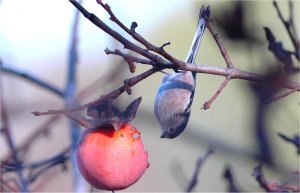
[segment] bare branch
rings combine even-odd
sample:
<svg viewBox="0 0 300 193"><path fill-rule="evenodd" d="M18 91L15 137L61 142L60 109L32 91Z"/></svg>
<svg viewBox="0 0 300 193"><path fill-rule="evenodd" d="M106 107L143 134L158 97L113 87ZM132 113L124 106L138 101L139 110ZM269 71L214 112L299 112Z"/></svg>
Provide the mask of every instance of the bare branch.
<svg viewBox="0 0 300 193"><path fill-rule="evenodd" d="M98 104L102 102L103 101L110 99L114 99L118 97L121 94L126 91L125 85L124 85L105 95L103 95L97 99L88 103L81 105L78 107L60 110L50 110L46 112L42 112L36 111L31 113L37 116L44 115L55 114L68 113L76 111L82 110L90 106ZM129 79L127 79L127 86L131 87L154 73L158 71L159 70L155 68L151 68L151 69L144 72L136 76Z"/></svg>
<svg viewBox="0 0 300 193"><path fill-rule="evenodd" d="M263 172L262 167L263 164L261 162L258 166L253 169L252 177L253 176L255 177L257 182L259 183L261 187L265 189L265 191L270 192L288 192L292 191L295 192L299 192L300 188L299 185L289 185L288 186L287 181L283 183L282 182L274 181L267 181L267 180Z"/></svg>
<svg viewBox="0 0 300 193"><path fill-rule="evenodd" d="M145 57L157 62L161 62L164 61L160 56L153 54L147 50L140 47L134 44L125 38L117 32L112 29L108 26L101 20L96 16L94 14L90 13L75 0L69 0L82 14L94 24L105 32L107 33L124 45L124 47L142 55Z"/></svg>
<svg viewBox="0 0 300 193"><path fill-rule="evenodd" d="M136 27L138 26L136 22L133 22L131 26L131 29L127 28L114 14L111 10L109 5L102 2L102 0L97 0L98 4L100 4L108 13L111 17L109 18L116 23L118 25L126 32L130 35L137 41L139 42L147 48L147 50L150 50L155 52L161 55L165 58L171 62L177 67L183 66L184 64L185 63L179 60L178 60L172 56L163 49L163 47L170 44L169 42L164 44L160 47L155 46L145 39L139 34L135 31Z"/></svg>
<svg viewBox="0 0 300 193"><path fill-rule="evenodd" d="M116 54L121 56L127 59L129 58L133 61L137 61L139 60L152 65L159 63L167 64L162 58L143 49L137 46L106 25L106 24L93 14L89 12L84 8L75 0L70 0L71 3L82 12L85 17L86 17L93 23L107 33L119 41L127 48L140 54L150 59L150 61L142 59L128 55L123 54L122 52L118 51L113 52L107 49L106 48L106 53L111 54ZM265 81L266 77L252 73L247 72L239 70L234 68L225 48L220 40L217 38L218 44L226 62L229 68L223 68L200 65L196 65L190 64L181 65L178 69L191 71L201 73L220 75L232 78L249 80L259 82ZM91 105L100 103L102 101L109 98L114 99L115 98L128 89L128 85L124 85L118 89L117 89L106 95L102 96L95 100L91 102L81 106L64 110L51 110L47 112L33 112L33 114L38 115L43 115L70 112L81 110L86 108ZM129 87L134 85L140 81L136 80L142 80L160 69L154 68L141 74L128 80L129 80ZM295 89L300 87L299 83L288 81L284 81L283 85L288 88ZM216 39L217 36L209 22L208 27ZM221 85L221 90L225 87L228 81L224 81L224 84ZM168 65L174 69L174 63ZM160 68L165 68L165 66Z"/></svg>
<svg viewBox="0 0 300 193"><path fill-rule="evenodd" d="M131 61L137 63L143 64L150 65L160 68L175 68L177 67L173 65L173 63L165 61L163 62L155 62L149 59L141 58L128 54L126 54L122 52L118 49L117 49L114 51L112 51L107 48L105 49L105 53L109 55L110 54L116 55L121 57L126 61Z"/></svg>
<svg viewBox="0 0 300 193"><path fill-rule="evenodd" d="M297 149L298 154L300 154L300 135L294 135L293 137L289 137L282 133L278 133L278 136L287 142L288 142L294 145Z"/></svg>
<svg viewBox="0 0 300 193"><path fill-rule="evenodd" d="M228 184L228 192L242 192L237 187L233 174L232 170L230 166L226 166L226 167L225 171L223 175L226 180L227 180Z"/></svg>
<svg viewBox="0 0 300 193"><path fill-rule="evenodd" d="M221 85L220 87L212 97L210 100L204 103L202 109L206 110L209 109L214 100L217 98L222 91L227 85L231 79L230 76L228 76Z"/></svg>
<svg viewBox="0 0 300 193"><path fill-rule="evenodd" d="M266 179L263 172L262 167L263 163L261 163L253 169L253 171L252 176L255 177L256 181L260 184L260 186L266 190L268 192L272 191L271 190L270 187L269 187Z"/></svg>
<svg viewBox="0 0 300 193"><path fill-rule="evenodd" d="M206 25L207 29L208 28L216 42L226 63L228 69L229 68L234 68L234 67L233 63L232 63L230 58L224 45L220 39L218 35L215 31L215 30L212 25L210 20L207 20Z"/></svg>
<svg viewBox="0 0 300 193"><path fill-rule="evenodd" d="M292 1L289 2L290 16L290 17L289 21L288 21L284 19L282 14L280 10L276 1L273 1L273 4L277 12L278 16L286 29L293 44L295 51L297 59L299 60L300 55L299 57L300 45L299 38L297 37L297 33L292 34L291 28L294 29L295 29L293 22L293 6Z"/></svg>
<svg viewBox="0 0 300 193"><path fill-rule="evenodd" d="M41 136L46 133L47 133L50 128L51 128L50 125L56 122L60 116L58 115L51 117L40 126L31 134L30 133L29 137L24 140L21 144L16 147L16 150L19 155L24 155L35 141L36 140ZM8 155L3 157L1 165L2 167L2 163L6 163L10 161L13 157L13 154L11 153Z"/></svg>
<svg viewBox="0 0 300 193"><path fill-rule="evenodd" d="M30 170L29 177L29 182L33 182L39 177L44 174L47 170L53 167L58 165L62 165L63 169L65 169L65 162L69 160L70 154L69 156L71 147L67 147L60 153L54 156L41 161L24 165L24 168L28 168Z"/></svg>
<svg viewBox="0 0 300 193"><path fill-rule="evenodd" d="M21 167L22 167L22 162L19 158L19 156L16 149L15 144L11 135L10 127L9 124L8 115L4 101L3 88L2 75L1 73L0 80L0 90L2 94L0 97L1 97L0 101L1 105L1 123L2 121L1 131L4 135L7 142L7 144L12 155L17 169L17 175L19 180L21 192L28 192L28 186L27 181L24 177Z"/></svg>
<svg viewBox="0 0 300 193"><path fill-rule="evenodd" d="M296 89L292 89L287 92L280 95L276 96L272 98L267 101L266 100L266 104L269 104L285 97L295 92L300 91L300 88L294 88Z"/></svg>
<svg viewBox="0 0 300 193"><path fill-rule="evenodd" d="M209 74L215 75L224 76L226 77L231 76L232 79L240 79L257 82L262 82L266 80L268 78L265 76L261 75L244 71L240 70L236 68L230 69L231 68L226 68L211 66L200 64L193 64L185 63L185 67L180 67L177 69L182 70L191 71L193 72ZM158 62L154 62L148 59L141 58L127 54L124 53L117 49L114 51L112 51L107 48L105 51L108 54L112 54L117 55L125 59L128 59L134 62L149 65L155 66L155 67L164 69L165 68L173 69L176 67L170 62L164 62L162 63ZM283 87L293 89L300 89L300 84L298 83L285 80L283 83Z"/></svg>
<svg viewBox="0 0 300 193"><path fill-rule="evenodd" d="M72 106L78 102L75 99L75 94L77 86L76 77L77 73L78 57L79 57L78 50L78 37L79 19L80 13L78 9L76 9L74 14L74 18L73 23L71 29L71 37L69 50L68 57L69 58L68 63L68 68L66 84L65 91L65 104L67 107ZM82 181L84 181L82 177L79 173L77 169L76 163L76 159L74 155L76 149L76 145L79 139L80 135L80 129L79 125L70 120L69 122L71 142L71 153L70 160L72 167L73 187L73 191L77 192L81 190L82 191L87 187L82 187ZM53 167L50 164L49 168ZM43 171L41 169L41 174ZM48 168L45 168L46 171Z"/></svg>
<svg viewBox="0 0 300 193"><path fill-rule="evenodd" d="M201 65L188 64L188 65L184 67L179 69L183 70L187 70L200 73L204 73L216 75L226 76L231 76L231 78L247 80L257 82L261 82L266 81L267 77L260 75L239 70L235 68L231 69ZM95 100L80 106L67 109L57 110L50 110L45 112L41 112L37 111L31 113L37 116L43 115L56 114L68 112L72 112L82 110L92 105L98 104L107 99L115 99L126 90L124 85L119 88L105 95L101 96ZM129 79L128 80L129 86L131 87L156 72L160 70L155 67L147 71ZM285 88L296 89L300 89L300 84L290 81L286 80L281 83Z"/></svg>
<svg viewBox="0 0 300 193"><path fill-rule="evenodd" d="M159 63L167 64L160 56L151 53L137 46L106 25L106 24L93 14L89 12L84 8L75 0L70 0L70 2L82 12L84 16L88 18L91 22L116 39L123 44L125 48L129 49L142 55L149 59L149 61L128 55L121 52L117 50L113 52L107 49L105 50L107 54L114 54L118 55L122 57L132 65L132 62L143 61L141 62L146 63L152 65ZM100 0L96 1L106 10L111 17L111 20L115 22L125 31L129 34L136 40L144 45L148 49L154 51L168 59L172 63L173 69L189 70L195 72L201 72L200 68L199 66L191 65L189 66L185 63L176 59L170 58L169 56L165 55L165 51L161 48L154 46L139 35L135 31L138 23L133 23L130 29L120 22L120 21L114 14L111 10L109 5L104 3ZM228 69L222 69L222 72L219 71L220 69L214 67L210 67L205 73L222 75L227 77L229 76L232 78L239 78L235 73L247 77L240 78L248 80L250 79L256 81L263 81L264 77L235 69L225 48L214 29L210 22L208 20L207 26L210 31L215 39L224 58ZM225 86L228 82L226 80L224 84ZM300 87L296 82L297 86L295 87ZM52 113L51 111L46 113ZM166 68L161 66L160 66L162 68Z"/></svg>
<svg viewBox="0 0 300 193"><path fill-rule="evenodd" d="M283 68L286 73L290 74L299 72L300 70L299 68L294 66L292 58L292 54L296 54L292 52L285 49L282 43L283 42L276 41L276 39L274 35L271 30L267 27L264 27L265 32L267 40L268 40L268 49L273 53L277 60L283 63L284 64L284 68Z"/></svg>
<svg viewBox="0 0 300 193"><path fill-rule="evenodd" d="M204 163L211 154L214 153L214 149L211 147L209 147L209 148L205 154L203 156L199 157L196 163L196 165L192 179L191 179L187 188L186 192L191 192L194 188L198 182L198 176L201 168Z"/></svg>
<svg viewBox="0 0 300 193"><path fill-rule="evenodd" d="M0 182L1 182L0 184L1 188L1 192L20 192L20 189L17 187L15 187L10 184L0 176Z"/></svg>
<svg viewBox="0 0 300 193"><path fill-rule="evenodd" d="M2 71L8 74L14 75L24 79L47 90L59 96L59 97L63 97L64 96L64 92L56 87L32 75L22 71L8 67L8 65L4 65L2 64L0 65L1 71Z"/></svg>

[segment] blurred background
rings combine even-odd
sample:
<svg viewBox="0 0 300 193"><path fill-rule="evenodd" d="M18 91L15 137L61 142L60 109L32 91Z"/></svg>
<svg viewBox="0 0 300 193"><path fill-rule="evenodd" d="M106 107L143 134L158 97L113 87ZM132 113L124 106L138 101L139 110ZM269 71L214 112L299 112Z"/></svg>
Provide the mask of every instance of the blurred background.
<svg viewBox="0 0 300 193"><path fill-rule="evenodd" d="M193 191L203 192L227 192L227 183L223 176L225 166L230 165L240 189L251 191L262 191L251 174L255 166L264 161L263 169L268 180L281 181L287 178L294 185L299 179L292 176L291 172L299 169L299 158L295 147L278 137L277 132L290 136L299 135L299 94L295 93L264 107L264 113L260 115L258 86L244 80L232 80L208 110L201 110L202 105L214 94L225 78L206 74L198 74L197 87L188 128L176 140L160 139L160 127L154 116L153 107L155 96L163 74L156 73L132 88L132 95L123 94L114 101L122 109L140 95L143 99L133 124L141 131L143 141L149 156L150 167L139 181L123 192L178 192L185 191L192 176L198 157L204 154L210 145L214 146L216 151L204 164L199 176L199 182ZM278 66L277 60L269 50L263 27L267 26L271 29L277 40L283 42L285 48L289 50L293 49L290 39L271 1L196 1L166 0L162 1L132 0L121 1L105 0L119 19L128 27L135 20L138 24L136 31L155 45L160 46L167 42L172 44L164 48L178 59L184 60L195 32L199 11L202 5L211 5L211 19L236 68L259 74L265 74ZM69 1L55 0L51 1L29 0L24 1L10 0L0 0L0 57L4 66L13 68L39 78L62 90L66 87L71 37L75 10ZM122 85L124 80L147 70L149 66L138 64L135 74L130 73L126 63L119 57L105 54L104 49L123 49L123 46L91 23L80 14L78 30L78 62L76 76L76 95L95 81L94 88L85 96L80 96L80 103L84 104L112 91ZM2 84L1 96L6 108L12 138L16 146L20 146L54 115L36 117L30 112L64 108L66 102L62 98L21 78L2 72L1 76ZM25 164L50 158L61 152L70 145L71 141L69 120L65 116L61 116L51 121L40 135L31 140L29 150L21 156ZM31 191L46 192L69 192L78 190L79 184L83 191L90 191L90 185L73 182L71 165L68 160L64 170L59 166L55 166L43 173L31 186ZM200 48L196 63L222 67L226 67L224 60L211 34L206 29ZM89 11L95 14L116 31L130 39L116 24L109 20L109 16L96 1L85 0L82 4ZM1 161L11 154L4 136L0 134ZM299 32L300 1L293 1L296 28ZM280 0L278 4L285 18L289 16L288 3ZM2 174L2 179L13 179L15 174L8 172ZM299 74L289 76L293 80L299 82ZM263 129L263 140L258 138L259 129ZM263 117L263 126L258 123L258 115ZM268 144L261 148L262 141Z"/></svg>

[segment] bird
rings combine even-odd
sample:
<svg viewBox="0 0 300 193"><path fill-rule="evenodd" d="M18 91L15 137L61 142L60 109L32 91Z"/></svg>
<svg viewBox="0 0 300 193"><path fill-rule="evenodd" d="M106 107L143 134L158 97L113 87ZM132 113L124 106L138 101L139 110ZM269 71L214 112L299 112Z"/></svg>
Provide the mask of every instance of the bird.
<svg viewBox="0 0 300 193"><path fill-rule="evenodd" d="M155 116L159 123L161 128L161 138L165 138L172 139L177 137L184 131L187 126L191 112L191 108L194 96L196 84L196 73L190 71L178 70L171 73L166 73L162 80L155 99L154 108L154 112ZM199 16L197 28L192 42L191 47L186 58L185 62L194 64L198 51L203 34L205 30L206 24L206 19L209 18L210 12L210 8L202 6Z"/></svg>

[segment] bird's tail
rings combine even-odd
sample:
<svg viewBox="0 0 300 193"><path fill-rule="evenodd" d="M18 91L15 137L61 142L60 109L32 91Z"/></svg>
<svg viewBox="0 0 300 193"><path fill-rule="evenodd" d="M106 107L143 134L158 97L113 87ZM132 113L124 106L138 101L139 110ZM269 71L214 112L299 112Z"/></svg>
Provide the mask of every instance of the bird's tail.
<svg viewBox="0 0 300 193"><path fill-rule="evenodd" d="M198 52L200 44L203 34L205 30L206 24L206 18L208 18L210 14L210 8L209 6L205 8L203 5L200 11L198 23L196 31L192 42L191 47L187 56L186 61L188 63L195 63L196 56ZM193 73L194 78L196 74L197 73Z"/></svg>

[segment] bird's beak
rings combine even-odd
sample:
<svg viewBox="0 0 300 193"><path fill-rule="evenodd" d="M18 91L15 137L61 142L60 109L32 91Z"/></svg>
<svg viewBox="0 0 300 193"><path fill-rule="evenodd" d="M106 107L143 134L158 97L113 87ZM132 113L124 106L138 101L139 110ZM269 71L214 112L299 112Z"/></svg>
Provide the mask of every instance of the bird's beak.
<svg viewBox="0 0 300 193"><path fill-rule="evenodd" d="M163 132L160 137L161 138L165 138L166 136L166 132Z"/></svg>

